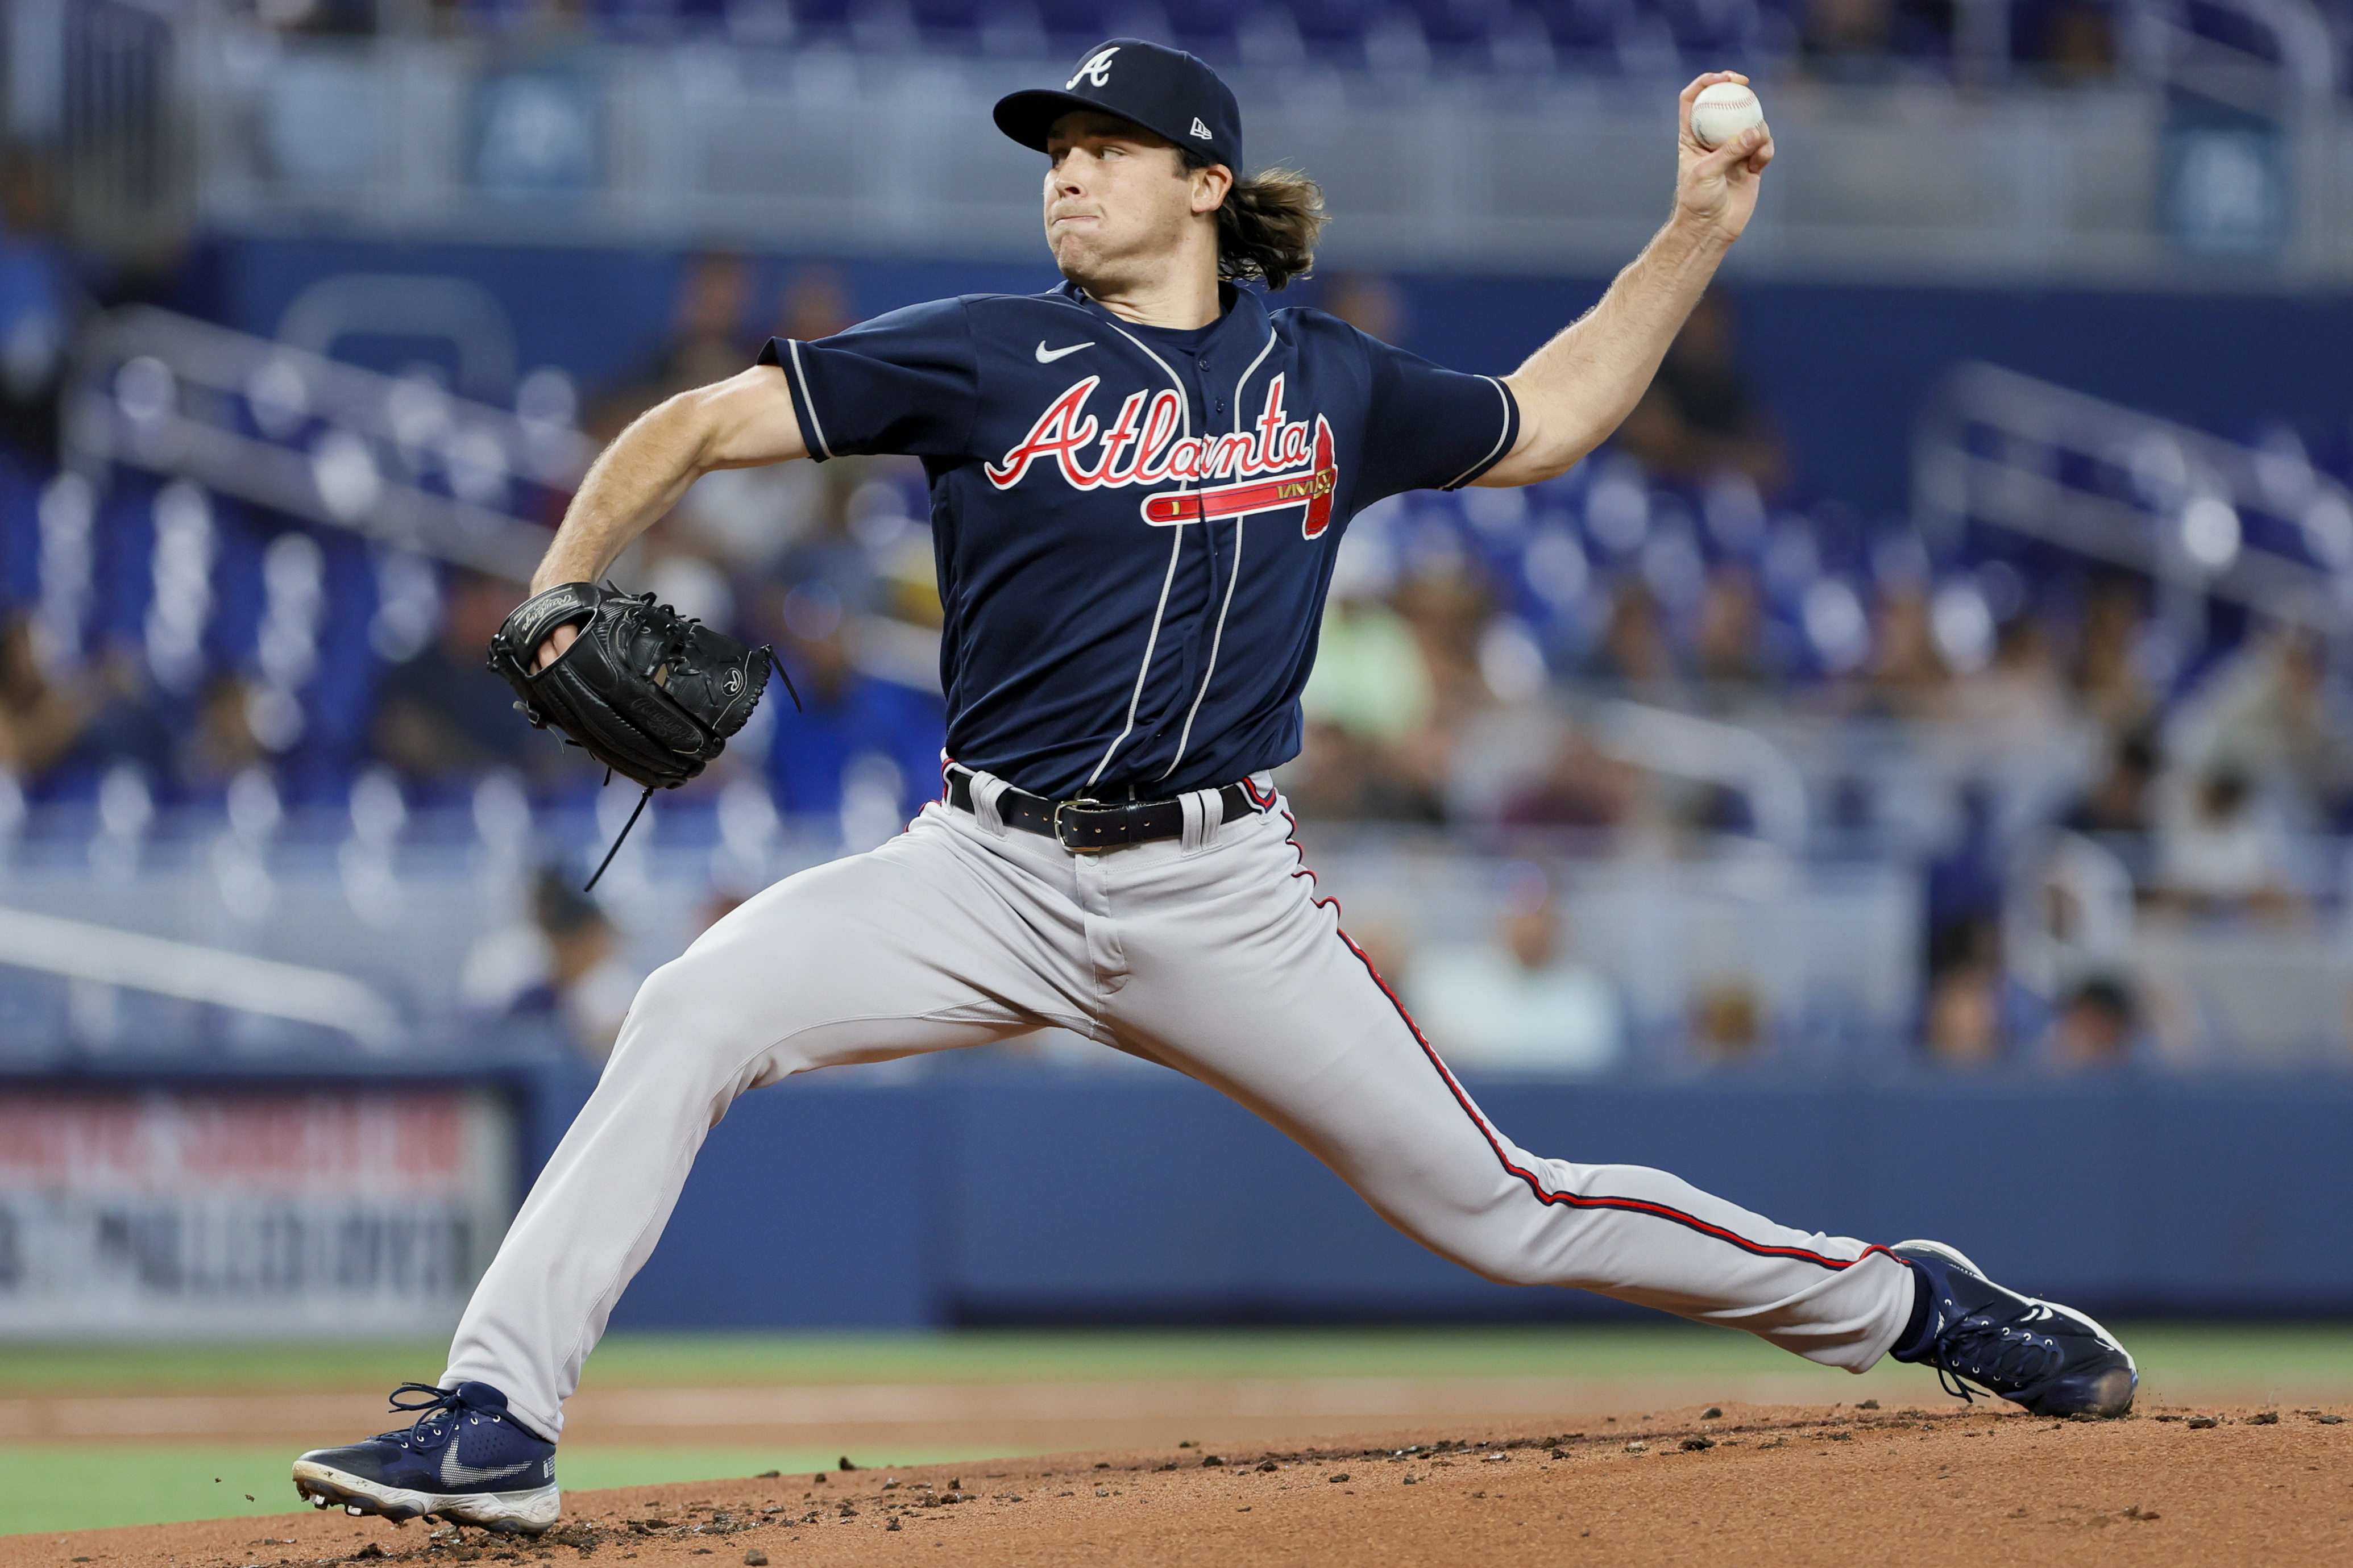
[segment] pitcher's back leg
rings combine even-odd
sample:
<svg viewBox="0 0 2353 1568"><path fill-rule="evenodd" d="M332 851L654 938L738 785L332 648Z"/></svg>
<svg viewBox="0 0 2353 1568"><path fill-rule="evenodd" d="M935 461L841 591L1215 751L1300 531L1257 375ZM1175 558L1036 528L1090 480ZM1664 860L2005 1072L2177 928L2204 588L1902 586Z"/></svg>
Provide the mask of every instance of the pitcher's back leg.
<svg viewBox="0 0 2353 1568"><path fill-rule="evenodd" d="M1245 1103L1324 1161L1393 1225L1436 1252L1498 1282L1577 1287L1692 1318L1746 1329L1813 1360L1860 1369L1877 1360L1905 1326L1916 1295L1911 1270L1882 1247L1776 1224L1659 1170L1538 1157L1516 1145L1489 1121L1315 892L1277 815L1229 828L1238 840L1195 862L1170 861L1167 875L1219 877L1229 895L1191 903L1139 899L1121 930L1128 967L1113 1021L1145 1050ZM1155 908L1182 910L1181 918L1155 919Z"/></svg>

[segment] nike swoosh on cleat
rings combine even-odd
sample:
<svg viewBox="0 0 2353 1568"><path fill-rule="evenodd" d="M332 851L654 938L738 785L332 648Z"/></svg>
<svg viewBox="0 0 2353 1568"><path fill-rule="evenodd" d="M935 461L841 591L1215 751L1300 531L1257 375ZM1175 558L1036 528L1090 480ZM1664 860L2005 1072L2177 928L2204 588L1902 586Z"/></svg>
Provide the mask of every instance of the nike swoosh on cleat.
<svg viewBox="0 0 2353 1568"><path fill-rule="evenodd" d="M476 1467L462 1463L457 1457L457 1443L455 1437L444 1447L438 1478L446 1485L459 1487L524 1479L540 1462L533 1460L500 1467Z"/></svg>
<svg viewBox="0 0 2353 1568"><path fill-rule="evenodd" d="M1036 348L1035 356L1038 363L1043 364L1050 363L1061 358L1085 348L1094 346L1092 341L1052 351L1048 350L1041 339Z"/></svg>

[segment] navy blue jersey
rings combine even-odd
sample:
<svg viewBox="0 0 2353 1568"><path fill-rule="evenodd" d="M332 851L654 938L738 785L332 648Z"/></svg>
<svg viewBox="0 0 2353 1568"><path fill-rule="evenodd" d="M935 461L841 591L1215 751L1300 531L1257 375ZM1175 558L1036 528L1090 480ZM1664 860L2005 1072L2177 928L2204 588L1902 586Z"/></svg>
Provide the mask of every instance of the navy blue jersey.
<svg viewBox="0 0 2353 1568"><path fill-rule="evenodd" d="M1188 335L1132 327L1068 285L1039 296L976 295L909 307L820 342L773 341L761 357L784 368L810 455L910 454L925 462L944 622L941 656L949 756L1042 795L1159 795L1219 784L1292 759L1300 745L1299 694L1310 672L1335 547L1352 513L1393 492L1470 482L1512 448L1518 409L1500 381L1442 370L1312 309L1269 311L1257 293L1229 288L1226 313L1184 351Z"/></svg>

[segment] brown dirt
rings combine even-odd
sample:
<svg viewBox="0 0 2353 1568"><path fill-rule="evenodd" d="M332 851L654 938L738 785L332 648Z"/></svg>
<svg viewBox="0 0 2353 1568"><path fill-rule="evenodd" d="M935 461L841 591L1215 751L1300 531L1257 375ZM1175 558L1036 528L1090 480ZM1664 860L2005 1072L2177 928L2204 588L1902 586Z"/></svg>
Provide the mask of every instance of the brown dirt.
<svg viewBox="0 0 2353 1568"><path fill-rule="evenodd" d="M2081 1564L2353 1562L2353 1423L2323 1410L2146 1408L2122 1422L2063 1422L1987 1410L1732 1405L1606 1417L1577 1432L1465 1429L1368 1434L1281 1451L1250 1447L1133 1450L924 1468L772 1477L574 1495L560 1530L534 1542L321 1513L0 1539L0 1568L318 1568L340 1563L595 1563L601 1568L736 1568L742 1564L1014 1564L1117 1563L1250 1568L1255 1564L1453 1563L1484 1552L1520 1564L2046 1564L2057 1553Z"/></svg>
<svg viewBox="0 0 2353 1568"><path fill-rule="evenodd" d="M1398 1429L1504 1431L1552 1421L1559 1431L1619 1413L1698 1403L1803 1404L1831 1397L1909 1403L1922 1396L1919 1369L1887 1364L1857 1380L1799 1363L1785 1373L1623 1376L1163 1378L1124 1381L907 1383L584 1389L566 1403L566 1444L655 1447L681 1443L892 1458L914 1453L1032 1455L1085 1449L1143 1449L1199 1434L1234 1444L1295 1445L1336 1432ZM295 1451L386 1425L381 1389L341 1392L0 1397L0 1441L276 1444ZM2174 1395L2221 1400L2278 1397L2271 1390L2168 1390ZM2299 1391L2307 1404L2347 1392L2316 1386Z"/></svg>

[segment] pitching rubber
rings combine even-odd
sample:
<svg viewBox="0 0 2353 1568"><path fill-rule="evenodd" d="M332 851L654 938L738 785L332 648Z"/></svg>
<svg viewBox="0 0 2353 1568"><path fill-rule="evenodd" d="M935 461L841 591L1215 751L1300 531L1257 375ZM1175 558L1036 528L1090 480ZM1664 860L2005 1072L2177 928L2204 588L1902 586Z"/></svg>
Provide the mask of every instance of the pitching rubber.
<svg viewBox="0 0 2353 1568"><path fill-rule="evenodd" d="M561 1491L554 1484L527 1490L463 1494L429 1493L387 1487L315 1462L298 1459L292 1468L297 1492L318 1507L342 1506L350 1511L379 1515L396 1522L417 1517L433 1516L503 1533L538 1534L553 1527L561 1517Z"/></svg>

